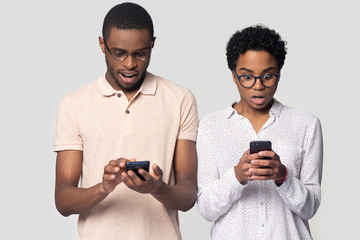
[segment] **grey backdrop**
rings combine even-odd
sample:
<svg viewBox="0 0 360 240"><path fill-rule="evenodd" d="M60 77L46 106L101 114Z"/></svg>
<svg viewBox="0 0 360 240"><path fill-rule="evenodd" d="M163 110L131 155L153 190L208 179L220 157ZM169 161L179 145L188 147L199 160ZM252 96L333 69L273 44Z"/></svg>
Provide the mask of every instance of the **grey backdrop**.
<svg viewBox="0 0 360 240"><path fill-rule="evenodd" d="M358 96L359 86L359 16L356 1L295 1L188 1L143 0L137 2L145 7L153 17L157 38L149 71L162 76L189 88L196 96L200 117L207 113L221 109L239 99L229 71L226 66L225 47L228 39L234 32L247 26L262 23L277 30L288 43L288 53L278 90L275 97L285 104L312 112L321 118L323 129L325 148L321 207L310 223L314 239L354 239L358 232L359 200L358 173L360 160L357 152L359 143ZM67 94L93 81L105 71L104 57L99 48L97 38L101 33L102 23L105 13L119 1L47 1L36 0L32 1L4 1L0 3L1 57L1 193L0 216L2 224L0 239L77 239L76 215L64 219L55 209L53 196L54 188L55 155L51 150L53 126L59 102ZM195 207L188 212L179 214L183 239L209 239L210 224L202 218Z"/></svg>

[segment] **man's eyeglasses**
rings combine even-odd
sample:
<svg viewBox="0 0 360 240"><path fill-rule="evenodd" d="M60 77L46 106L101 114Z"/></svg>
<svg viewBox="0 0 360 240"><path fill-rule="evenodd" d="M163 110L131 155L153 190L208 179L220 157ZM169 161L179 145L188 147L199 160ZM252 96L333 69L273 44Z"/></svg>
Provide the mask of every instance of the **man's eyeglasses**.
<svg viewBox="0 0 360 240"><path fill-rule="evenodd" d="M149 57L151 51L151 47L146 48L130 53L127 52L122 50L117 50L113 52L110 50L105 40L104 39L104 43L106 47L106 48L116 61L123 61L130 55L137 60L143 61Z"/></svg>
<svg viewBox="0 0 360 240"><path fill-rule="evenodd" d="M279 78L279 74L266 74L257 77L249 74L239 75L238 76L235 70L233 70L234 75L236 76L241 86L245 88L252 88L255 84L257 79L261 79L260 80L263 86L269 88L273 86L278 82Z"/></svg>

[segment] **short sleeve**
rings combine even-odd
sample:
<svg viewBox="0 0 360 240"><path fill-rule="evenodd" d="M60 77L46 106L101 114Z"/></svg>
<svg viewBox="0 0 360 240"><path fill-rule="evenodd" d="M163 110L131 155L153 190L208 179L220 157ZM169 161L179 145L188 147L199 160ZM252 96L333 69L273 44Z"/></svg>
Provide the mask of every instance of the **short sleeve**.
<svg viewBox="0 0 360 240"><path fill-rule="evenodd" d="M83 150L83 142L80 133L75 109L71 102L70 98L68 96L63 99L60 105L57 115L54 132L53 147L53 151L58 152L56 151L69 150Z"/></svg>
<svg viewBox="0 0 360 240"><path fill-rule="evenodd" d="M198 116L196 102L195 98L192 93L189 91L184 95L183 101L181 106L180 127L178 137L178 139L186 139L194 141L196 141L197 136L198 120Z"/></svg>

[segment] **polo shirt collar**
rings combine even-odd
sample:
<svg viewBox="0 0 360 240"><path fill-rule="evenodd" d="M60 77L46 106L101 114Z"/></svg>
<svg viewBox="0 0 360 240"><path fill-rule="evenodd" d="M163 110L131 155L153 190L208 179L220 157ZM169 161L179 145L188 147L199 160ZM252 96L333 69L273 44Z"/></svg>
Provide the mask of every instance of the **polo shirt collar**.
<svg viewBox="0 0 360 240"><path fill-rule="evenodd" d="M156 76L148 72L146 72L146 76L143 83L140 88L139 91L143 94L153 95L155 94L157 85ZM97 84L99 90L102 95L107 96L111 96L118 92L114 89L112 87L108 82L105 77L105 73L103 76L98 79Z"/></svg>
<svg viewBox="0 0 360 240"><path fill-rule="evenodd" d="M280 116L283 105L275 99L274 98L274 102L269 112L270 116ZM238 114L234 108L232 106L233 104L229 106L224 110L225 117L228 119L235 115L237 115L242 118L244 118L243 116Z"/></svg>
<svg viewBox="0 0 360 240"><path fill-rule="evenodd" d="M156 76L151 73L147 72L146 71L146 76L142 85L141 86L139 90L140 93L147 95L155 95L157 86Z"/></svg>

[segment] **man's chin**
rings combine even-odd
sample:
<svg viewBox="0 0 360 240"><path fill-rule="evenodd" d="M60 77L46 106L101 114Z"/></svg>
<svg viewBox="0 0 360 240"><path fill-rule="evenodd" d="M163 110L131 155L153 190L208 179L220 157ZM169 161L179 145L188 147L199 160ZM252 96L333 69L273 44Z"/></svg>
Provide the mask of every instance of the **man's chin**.
<svg viewBox="0 0 360 240"><path fill-rule="evenodd" d="M116 84L117 82L117 84L123 91L130 92L137 91L141 86L143 82L143 79L142 81L138 80L134 82L129 83L125 82L122 82L117 79Z"/></svg>

